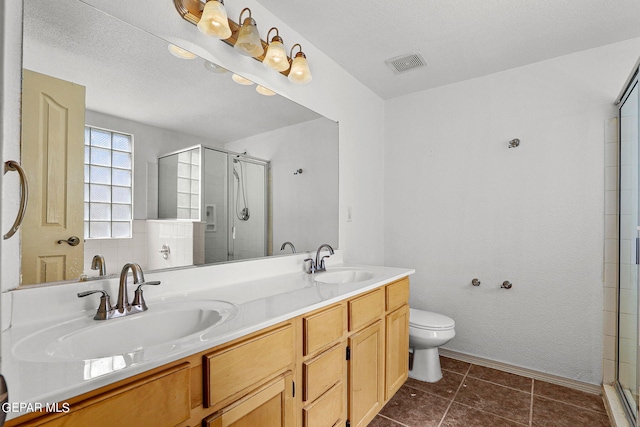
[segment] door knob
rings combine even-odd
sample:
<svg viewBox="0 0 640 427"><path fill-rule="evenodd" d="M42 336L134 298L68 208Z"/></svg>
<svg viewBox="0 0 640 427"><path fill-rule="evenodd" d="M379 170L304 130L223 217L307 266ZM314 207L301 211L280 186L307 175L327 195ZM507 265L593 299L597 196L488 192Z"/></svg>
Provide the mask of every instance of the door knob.
<svg viewBox="0 0 640 427"><path fill-rule="evenodd" d="M80 239L76 236L72 236L65 240L58 240L57 243L59 244L66 243L70 245L71 246L76 246L80 243Z"/></svg>

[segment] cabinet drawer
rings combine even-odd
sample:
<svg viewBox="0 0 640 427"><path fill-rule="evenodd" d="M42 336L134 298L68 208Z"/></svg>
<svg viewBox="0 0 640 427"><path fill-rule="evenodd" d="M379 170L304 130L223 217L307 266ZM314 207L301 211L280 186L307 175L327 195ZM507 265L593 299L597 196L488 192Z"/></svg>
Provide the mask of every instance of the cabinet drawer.
<svg viewBox="0 0 640 427"><path fill-rule="evenodd" d="M321 312L303 318L303 329L304 341L303 346L305 356L312 354L334 342L342 337L344 332L344 305L338 305L330 308Z"/></svg>
<svg viewBox="0 0 640 427"><path fill-rule="evenodd" d="M344 344L340 344L326 351L312 360L303 363L303 401L313 401L332 386L344 378L346 361Z"/></svg>
<svg viewBox="0 0 640 427"><path fill-rule="evenodd" d="M205 372L205 404L211 408L220 409L246 392L264 380L283 371L293 363L294 357L293 351L294 345L294 328L289 324L277 329L258 336L236 345L205 356L204 364Z"/></svg>
<svg viewBox="0 0 640 427"><path fill-rule="evenodd" d="M342 417L344 410L344 387L343 382L339 382L317 400L304 408L303 409L303 427L320 427L333 426Z"/></svg>
<svg viewBox="0 0 640 427"><path fill-rule="evenodd" d="M246 427L250 426L271 427L281 427L293 425L293 401L291 393L292 387L292 374L290 373L264 386L257 391L225 408L224 412L220 411L204 419L202 423L202 427Z"/></svg>
<svg viewBox="0 0 640 427"><path fill-rule="evenodd" d="M376 289L376 290L365 295L349 301L348 305L349 309L349 331L353 331L367 324L382 315L384 311L384 289Z"/></svg>
<svg viewBox="0 0 640 427"><path fill-rule="evenodd" d="M115 414L122 414L124 423L128 425L176 425L190 419L190 379L189 364L183 364L139 380L114 390L78 403L71 406L71 412L39 425L50 427L59 426L101 426L108 427L118 424L114 419Z"/></svg>
<svg viewBox="0 0 640 427"><path fill-rule="evenodd" d="M409 299L409 278L404 278L386 286L386 311L392 311L408 303Z"/></svg>

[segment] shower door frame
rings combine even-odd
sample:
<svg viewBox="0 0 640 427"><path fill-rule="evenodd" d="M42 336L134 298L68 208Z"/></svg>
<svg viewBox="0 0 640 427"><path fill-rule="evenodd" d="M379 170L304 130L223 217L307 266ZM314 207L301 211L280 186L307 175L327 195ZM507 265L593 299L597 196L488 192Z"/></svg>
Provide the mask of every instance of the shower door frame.
<svg viewBox="0 0 640 427"><path fill-rule="evenodd" d="M614 386L624 409L625 414L631 426L638 426L638 414L640 414L640 407L638 399L629 401L627 393L620 381L620 363L621 295L621 254L622 226L621 215L623 174L622 173L622 108L637 87L638 89L636 96L640 99L640 88L639 73L640 58L626 82L616 102L618 109L618 223L618 266L617 303L615 363L615 377ZM636 333L636 375L635 392L638 393L640 388L640 354L638 345L640 340ZM636 220L636 243L635 247L636 269L638 269L638 260L640 256L638 244L640 240L640 225L637 221L640 217L640 211ZM635 284L638 295L636 302L636 315L635 324L638 325L638 320L640 304L640 294L639 289L640 274L637 274ZM640 118L639 116L638 132L636 144L640 145ZM640 158L635 158L636 167L640 168ZM635 207L640 210L640 205ZM640 185L637 191L640 192ZM640 111L636 114L640 116ZM638 152L640 153L640 146Z"/></svg>
<svg viewBox="0 0 640 427"><path fill-rule="evenodd" d="M225 152L228 154L227 161L227 168L229 192L228 216L228 233L227 235L228 241L227 245L229 262L247 260L243 258L239 259L235 259L235 242L233 236L232 224L235 222L235 204L232 203L233 197L233 159L240 161L260 165L264 167L263 185L264 203L264 229L263 250L264 256L270 255L269 250L269 240L270 224L269 220L271 196L269 189L269 174L271 165L270 161L250 156L246 154L217 149L217 151Z"/></svg>

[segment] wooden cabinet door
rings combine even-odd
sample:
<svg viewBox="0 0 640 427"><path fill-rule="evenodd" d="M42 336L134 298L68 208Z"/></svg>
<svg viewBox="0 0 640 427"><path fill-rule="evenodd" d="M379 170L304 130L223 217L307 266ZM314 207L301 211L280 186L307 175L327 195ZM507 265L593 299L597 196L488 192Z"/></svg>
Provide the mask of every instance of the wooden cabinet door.
<svg viewBox="0 0 640 427"><path fill-rule="evenodd" d="M292 392L293 387L292 374L289 373L267 384L255 392L225 408L221 411L203 420L203 426L208 427L293 427L295 422Z"/></svg>
<svg viewBox="0 0 640 427"><path fill-rule="evenodd" d="M350 357L348 368L348 376L349 400L348 409L350 425L354 427L364 427L372 420L382 407L384 403L384 345L383 324L380 320L349 337Z"/></svg>
<svg viewBox="0 0 640 427"><path fill-rule="evenodd" d="M190 416L190 366L187 362L126 385L120 388L101 394L71 405L71 412L46 415L31 422L24 422L25 427L36 425L50 427L110 427L115 425L142 426L173 426L178 425L188 420ZM116 420L121 417L120 421Z"/></svg>
<svg viewBox="0 0 640 427"><path fill-rule="evenodd" d="M24 69L23 73L21 161L29 183L29 202L21 231L22 284L28 284L77 279L84 271L84 228L83 215L85 96L85 87ZM79 237L79 245L58 244L57 240L66 240L72 236Z"/></svg>
<svg viewBox="0 0 640 427"><path fill-rule="evenodd" d="M386 316L385 335L386 335L385 382L385 400L390 399L406 380L408 376L409 327L409 306L405 305Z"/></svg>

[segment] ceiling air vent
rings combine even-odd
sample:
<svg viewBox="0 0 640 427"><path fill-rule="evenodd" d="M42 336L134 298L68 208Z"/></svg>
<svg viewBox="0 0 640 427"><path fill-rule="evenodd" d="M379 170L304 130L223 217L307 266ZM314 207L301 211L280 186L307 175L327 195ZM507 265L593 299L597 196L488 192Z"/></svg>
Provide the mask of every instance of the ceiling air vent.
<svg viewBox="0 0 640 427"><path fill-rule="evenodd" d="M397 74L403 73L420 67L426 66L426 62L422 56L419 52L413 52L389 59L385 61L390 68Z"/></svg>

